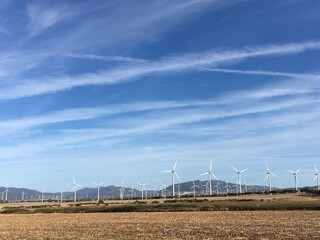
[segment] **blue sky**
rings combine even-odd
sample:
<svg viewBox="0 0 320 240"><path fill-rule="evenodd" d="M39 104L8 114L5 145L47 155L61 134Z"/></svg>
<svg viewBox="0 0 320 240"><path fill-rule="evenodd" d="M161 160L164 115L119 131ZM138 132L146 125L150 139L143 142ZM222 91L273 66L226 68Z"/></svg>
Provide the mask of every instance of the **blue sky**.
<svg viewBox="0 0 320 240"><path fill-rule="evenodd" d="M320 1L246 1L206 0L172 1L76 1L7 1L1 1L0 42L0 185L34 188L46 191L70 190L73 176L80 185L95 187L91 181L106 181L106 185L119 185L124 178L126 186L137 186L137 181L149 183L149 187L158 187L158 180L170 184L170 176L160 172L171 168L175 160L179 160L177 170L182 181L197 179L205 180L199 173L206 171L211 160L218 179L236 183L236 176L230 165L240 169L249 168L242 180L248 184L265 184L265 161L279 178L273 180L276 187L293 187L293 179L286 169L295 170L301 167L300 185L313 185L314 163L320 168L319 116L320 88L319 66L320 58Z"/></svg>

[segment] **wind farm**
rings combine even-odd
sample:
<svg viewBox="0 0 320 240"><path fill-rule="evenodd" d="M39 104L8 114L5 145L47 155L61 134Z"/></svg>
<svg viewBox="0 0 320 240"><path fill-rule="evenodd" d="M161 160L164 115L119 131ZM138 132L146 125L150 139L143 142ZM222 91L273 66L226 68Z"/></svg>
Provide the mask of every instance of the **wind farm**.
<svg viewBox="0 0 320 240"><path fill-rule="evenodd" d="M262 239L320 239L320 143L319 139L320 125L320 0L276 0L260 1L238 0L108 0L32 0L26 1L2 0L0 7L0 239L134 239Z"/></svg>

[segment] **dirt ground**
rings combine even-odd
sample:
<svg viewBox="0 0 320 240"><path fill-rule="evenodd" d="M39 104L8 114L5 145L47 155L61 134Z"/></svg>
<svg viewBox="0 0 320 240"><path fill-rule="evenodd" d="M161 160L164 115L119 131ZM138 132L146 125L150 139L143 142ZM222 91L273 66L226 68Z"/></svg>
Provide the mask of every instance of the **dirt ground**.
<svg viewBox="0 0 320 240"><path fill-rule="evenodd" d="M160 213L108 213L52 214L20 214L0 215L0 239L320 239L320 211L239 211L235 212L227 211L220 211L218 212L182 212Z"/></svg>

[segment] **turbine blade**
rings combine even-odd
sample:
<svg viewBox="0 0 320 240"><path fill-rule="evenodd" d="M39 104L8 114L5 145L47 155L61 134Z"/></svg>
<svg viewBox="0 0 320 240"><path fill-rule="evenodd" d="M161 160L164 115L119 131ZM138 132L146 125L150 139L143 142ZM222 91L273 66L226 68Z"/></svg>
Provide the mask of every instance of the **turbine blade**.
<svg viewBox="0 0 320 240"><path fill-rule="evenodd" d="M248 167L247 169L241 170L240 173L242 173L248 170Z"/></svg>
<svg viewBox="0 0 320 240"><path fill-rule="evenodd" d="M289 172L293 174L296 173L290 170L286 170Z"/></svg>
<svg viewBox="0 0 320 240"><path fill-rule="evenodd" d="M314 167L317 174L318 172L318 170L315 164Z"/></svg>
<svg viewBox="0 0 320 240"><path fill-rule="evenodd" d="M165 171L161 171L164 173L168 173L173 172L171 170L167 170Z"/></svg>
<svg viewBox="0 0 320 240"><path fill-rule="evenodd" d="M315 181L319 176L320 175L316 175L313 181Z"/></svg>
<svg viewBox="0 0 320 240"><path fill-rule="evenodd" d="M264 180L265 181L269 176L270 175L267 175Z"/></svg>
<svg viewBox="0 0 320 240"><path fill-rule="evenodd" d="M270 172L269 166L268 165L266 161L266 166L268 171Z"/></svg>
<svg viewBox="0 0 320 240"><path fill-rule="evenodd" d="M300 167L296 172L296 175L301 169Z"/></svg>
<svg viewBox="0 0 320 240"><path fill-rule="evenodd" d="M100 185L95 182L91 182L95 185Z"/></svg>
<svg viewBox="0 0 320 240"><path fill-rule="evenodd" d="M73 183L75 186L76 183L74 177L73 179Z"/></svg>
<svg viewBox="0 0 320 240"><path fill-rule="evenodd" d="M231 165L232 168L237 172L239 172L236 168Z"/></svg>
<svg viewBox="0 0 320 240"><path fill-rule="evenodd" d="M175 170L176 166L178 162L178 161L177 159L174 165L173 170Z"/></svg>
<svg viewBox="0 0 320 240"><path fill-rule="evenodd" d="M219 179L214 175L216 174L211 173L213 177L217 180Z"/></svg>
<svg viewBox="0 0 320 240"><path fill-rule="evenodd" d="M212 160L210 163L209 171L211 172L212 166Z"/></svg>
<svg viewBox="0 0 320 240"><path fill-rule="evenodd" d="M177 177L180 182L181 182L181 180L177 174L178 173L174 172L175 176Z"/></svg>
<svg viewBox="0 0 320 240"><path fill-rule="evenodd" d="M270 172L271 175L277 177L279 177L275 174Z"/></svg>
<svg viewBox="0 0 320 240"><path fill-rule="evenodd" d="M202 175L200 176L204 175L208 175L209 173L210 172L206 172L199 175Z"/></svg>

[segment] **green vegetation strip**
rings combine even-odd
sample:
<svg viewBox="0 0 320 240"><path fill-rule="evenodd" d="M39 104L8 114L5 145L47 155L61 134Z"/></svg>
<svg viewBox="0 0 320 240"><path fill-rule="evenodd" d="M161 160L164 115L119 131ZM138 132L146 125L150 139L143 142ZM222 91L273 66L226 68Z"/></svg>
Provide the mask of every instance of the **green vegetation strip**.
<svg viewBox="0 0 320 240"><path fill-rule="evenodd" d="M138 201L131 203L113 205L109 204L102 204L88 205L79 203L75 205L63 206L57 205L53 205L31 206L27 207L23 206L19 207L4 207L1 211L2 214L18 214L41 213L86 213L109 212L172 212L195 211L251 211L268 210L272 211L281 210L320 210L320 201L270 201L247 199L216 201L210 201L206 200L168 200L163 203L160 203L156 201L147 203L147 202Z"/></svg>

